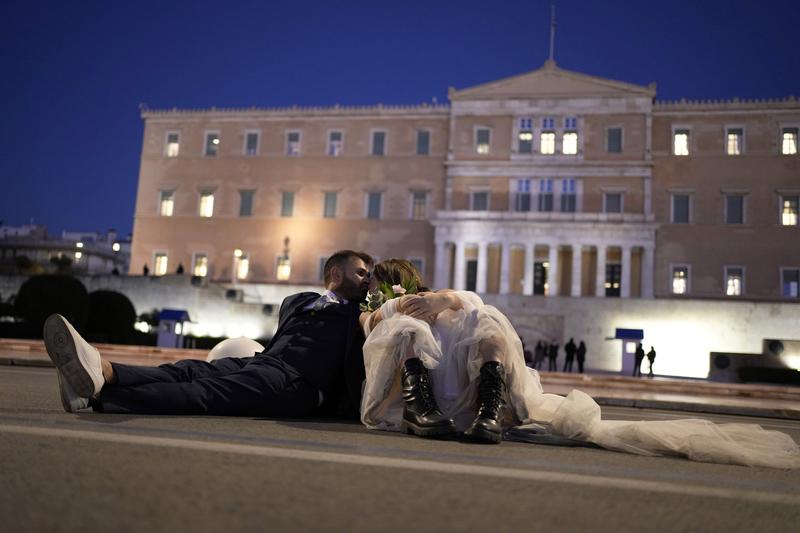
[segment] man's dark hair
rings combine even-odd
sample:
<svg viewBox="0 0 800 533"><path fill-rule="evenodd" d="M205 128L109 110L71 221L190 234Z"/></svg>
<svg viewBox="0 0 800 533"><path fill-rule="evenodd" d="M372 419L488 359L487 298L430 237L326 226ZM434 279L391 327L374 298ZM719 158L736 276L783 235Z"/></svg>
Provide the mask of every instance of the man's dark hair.
<svg viewBox="0 0 800 533"><path fill-rule="evenodd" d="M324 268L324 282L326 286L330 283L334 266L344 270L344 267L351 257L356 257L364 261L364 262L368 267L372 266L374 262L371 256L363 252L348 250L339 250L327 259Z"/></svg>

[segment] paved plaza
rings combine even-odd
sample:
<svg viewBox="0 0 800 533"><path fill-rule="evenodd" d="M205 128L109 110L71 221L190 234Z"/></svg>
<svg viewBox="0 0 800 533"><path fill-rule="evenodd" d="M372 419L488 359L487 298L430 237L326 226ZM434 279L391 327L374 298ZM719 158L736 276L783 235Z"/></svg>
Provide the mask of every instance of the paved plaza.
<svg viewBox="0 0 800 533"><path fill-rule="evenodd" d="M456 441L431 441L399 434L368 431L356 423L238 418L106 415L89 412L68 415L61 410L53 368L0 366L0 474L4 493L0 503L0 520L4 531L479 531L794 531L800 520L800 472L691 462L685 459L635 456L598 449L506 442L498 446L473 445ZM717 422L747 422L786 432L800 442L800 421L715 414L706 416ZM690 416L685 412L605 406L605 418L665 420Z"/></svg>

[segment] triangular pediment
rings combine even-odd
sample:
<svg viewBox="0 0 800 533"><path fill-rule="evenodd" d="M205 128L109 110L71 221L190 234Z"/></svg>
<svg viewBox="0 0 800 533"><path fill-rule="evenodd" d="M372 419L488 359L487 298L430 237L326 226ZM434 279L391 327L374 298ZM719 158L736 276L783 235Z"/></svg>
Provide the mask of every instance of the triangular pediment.
<svg viewBox="0 0 800 533"><path fill-rule="evenodd" d="M449 100L513 99L607 97L642 96L655 97L655 85L641 86L587 75L559 68L552 62L548 61L544 66L534 71L460 90L450 89Z"/></svg>

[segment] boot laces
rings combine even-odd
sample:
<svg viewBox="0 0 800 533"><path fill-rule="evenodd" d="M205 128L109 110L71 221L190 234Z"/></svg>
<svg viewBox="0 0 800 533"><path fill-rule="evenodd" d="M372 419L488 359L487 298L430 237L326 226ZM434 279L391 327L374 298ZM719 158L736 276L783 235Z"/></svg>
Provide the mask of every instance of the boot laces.
<svg viewBox="0 0 800 533"><path fill-rule="evenodd" d="M480 411L484 412L488 411L492 413L496 413L502 404L502 395L504 386L504 382L501 376L493 372L487 372L481 376L478 390L480 403Z"/></svg>

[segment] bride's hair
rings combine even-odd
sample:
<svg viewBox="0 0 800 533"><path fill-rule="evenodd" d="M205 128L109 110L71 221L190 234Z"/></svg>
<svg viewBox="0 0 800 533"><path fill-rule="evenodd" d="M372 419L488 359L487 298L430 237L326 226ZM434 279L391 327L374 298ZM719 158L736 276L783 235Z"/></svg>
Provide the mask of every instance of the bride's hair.
<svg viewBox="0 0 800 533"><path fill-rule="evenodd" d="M403 259L391 259L382 261L375 265L372 275L379 283L385 282L390 285L417 286L417 292L427 292L431 290L424 286L421 274L415 266L410 261Z"/></svg>

